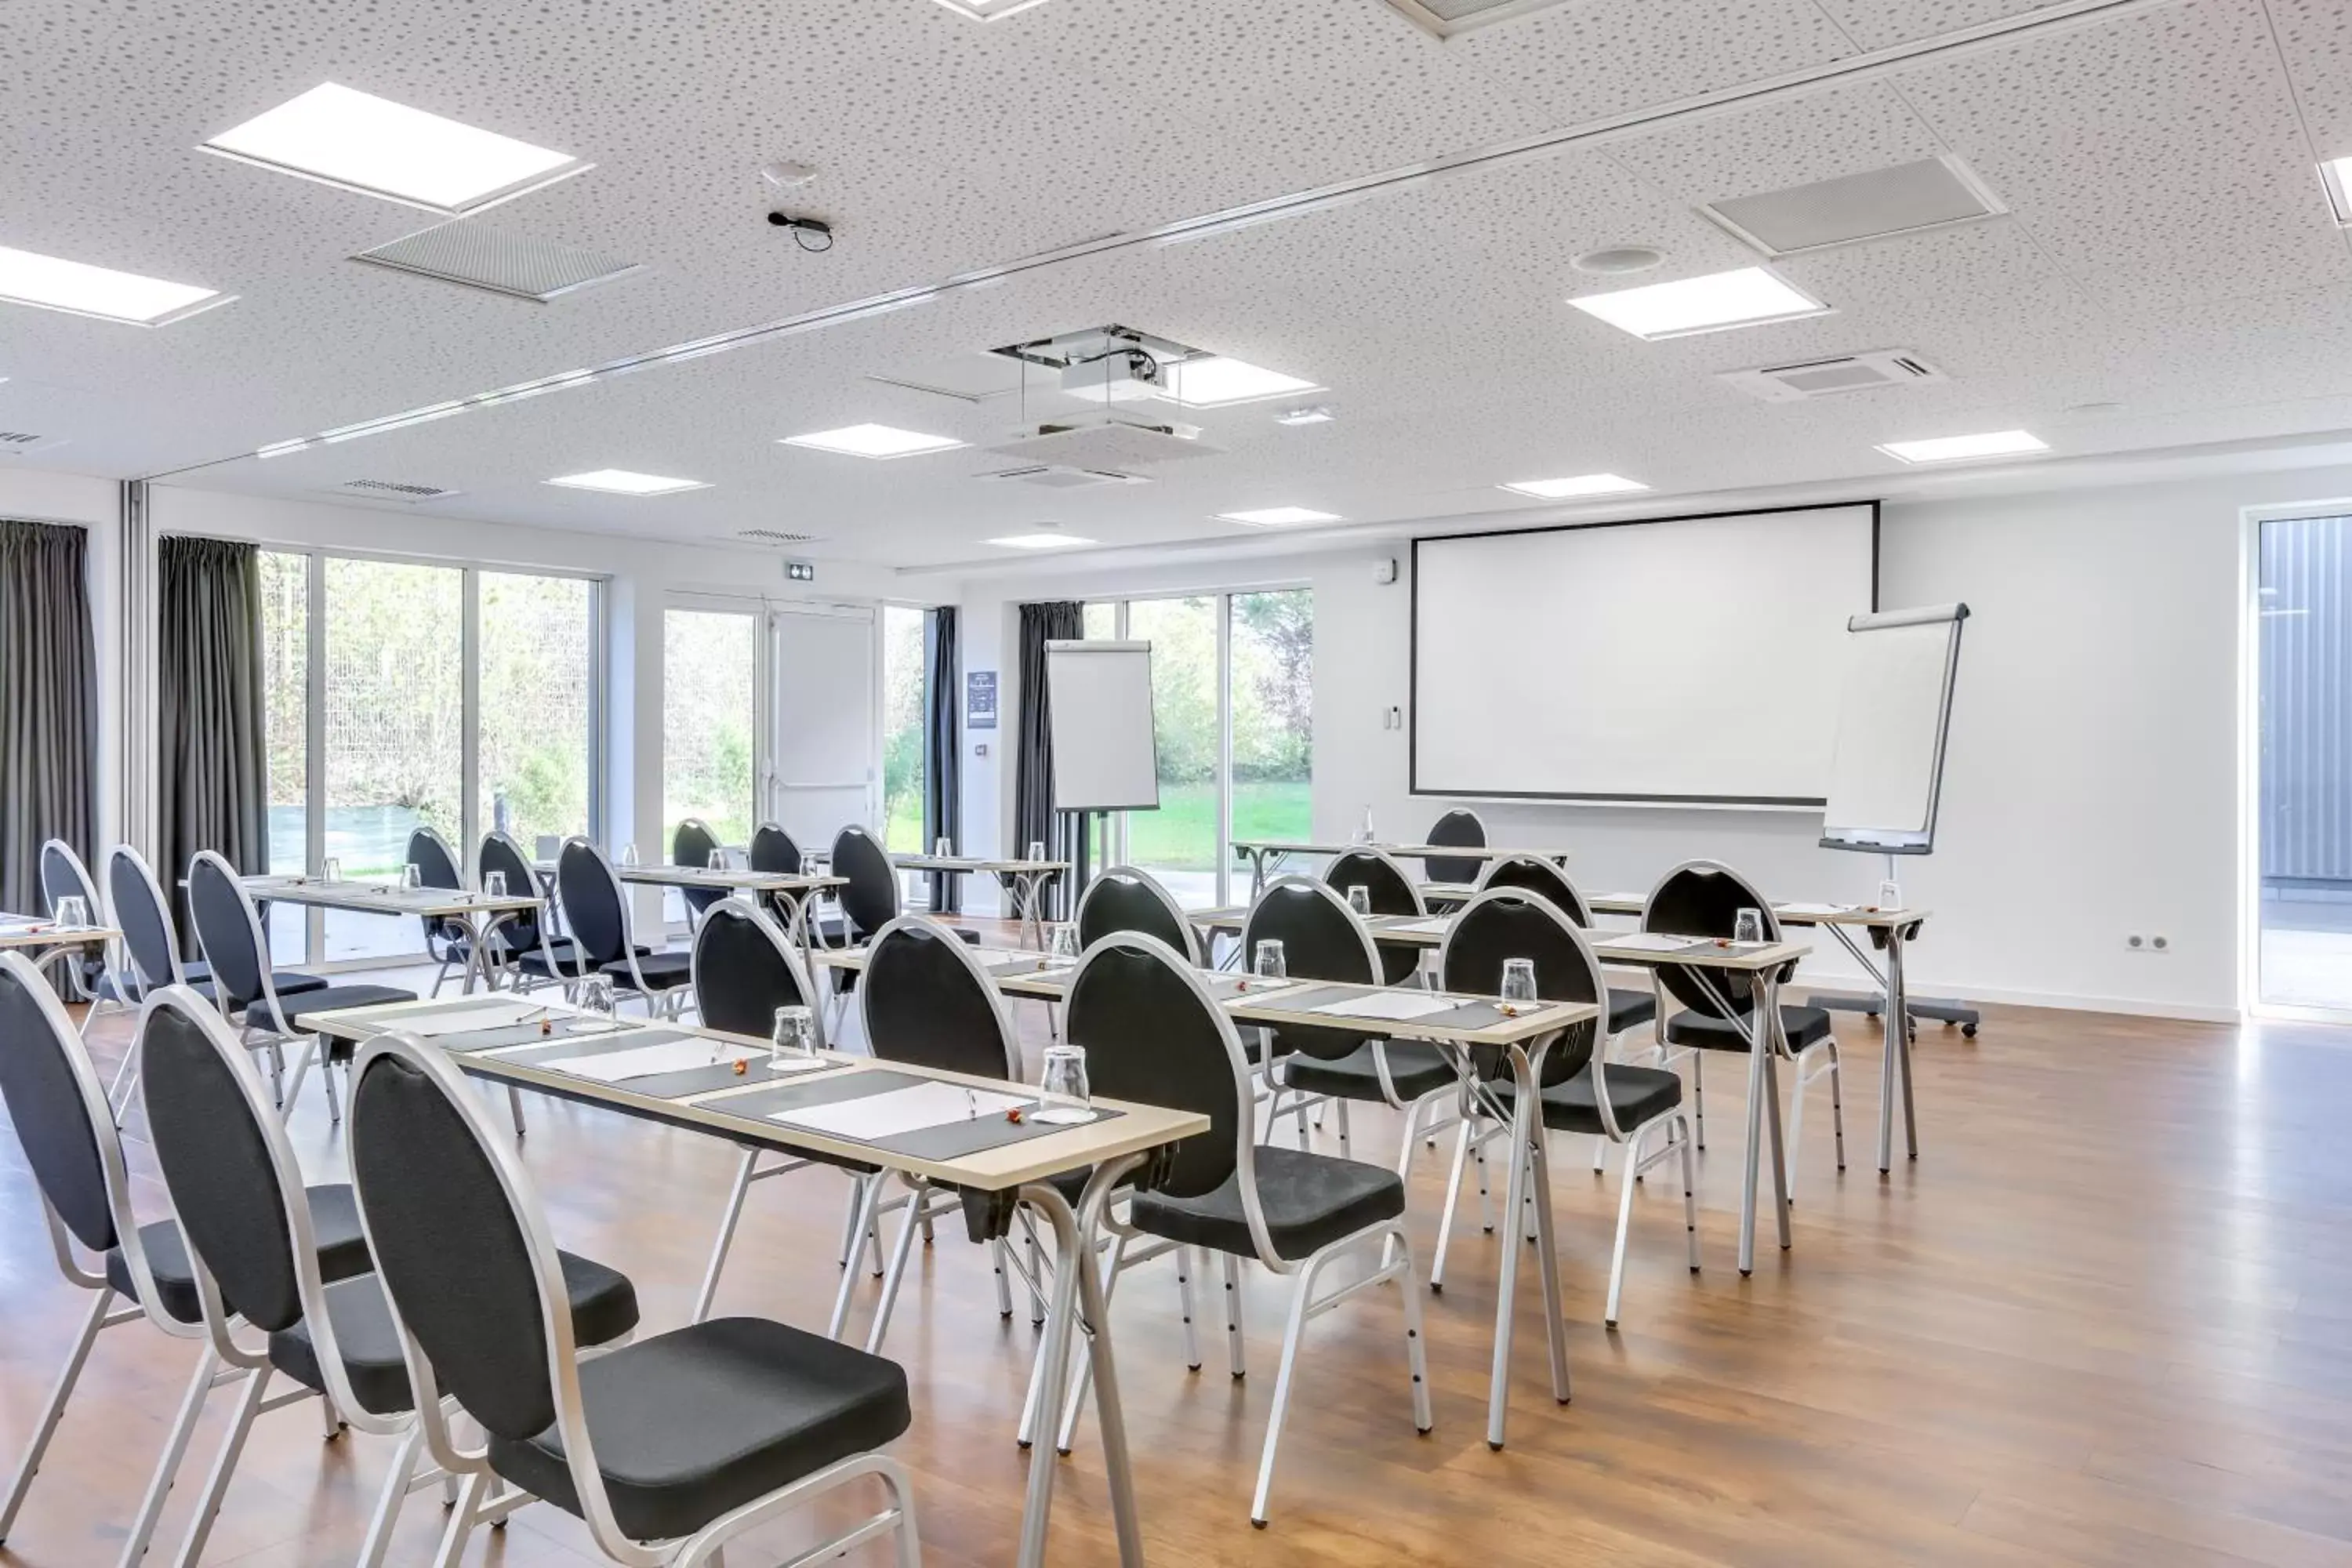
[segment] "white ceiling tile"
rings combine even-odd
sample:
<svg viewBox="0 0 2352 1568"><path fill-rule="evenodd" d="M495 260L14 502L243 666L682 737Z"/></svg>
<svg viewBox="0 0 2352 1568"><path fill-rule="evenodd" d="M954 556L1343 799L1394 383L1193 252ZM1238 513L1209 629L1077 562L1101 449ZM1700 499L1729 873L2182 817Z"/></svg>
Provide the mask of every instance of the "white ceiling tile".
<svg viewBox="0 0 2352 1568"><path fill-rule="evenodd" d="M1864 49L1876 49L1927 38L2057 4L2059 0L1816 0L1822 10Z"/></svg>
<svg viewBox="0 0 2352 1568"><path fill-rule="evenodd" d="M1609 150L1622 163L1677 199L1693 205L1775 191L1931 158L1944 151L1941 142L1893 89L1881 82L1866 82L1796 96L1732 115L1708 117L1610 142Z"/></svg>
<svg viewBox="0 0 2352 1568"><path fill-rule="evenodd" d="M1463 35L1446 46L1479 66L1517 98L1549 111L1562 125L1580 124L1649 104L1676 100L1723 87L1835 60L1857 50L1810 0L1574 0L1528 18Z"/></svg>
<svg viewBox="0 0 2352 1568"><path fill-rule="evenodd" d="M2274 23L2276 37L2315 146L2316 157L2326 159L2352 157L2352 8L2339 0L2267 0L2267 9Z"/></svg>

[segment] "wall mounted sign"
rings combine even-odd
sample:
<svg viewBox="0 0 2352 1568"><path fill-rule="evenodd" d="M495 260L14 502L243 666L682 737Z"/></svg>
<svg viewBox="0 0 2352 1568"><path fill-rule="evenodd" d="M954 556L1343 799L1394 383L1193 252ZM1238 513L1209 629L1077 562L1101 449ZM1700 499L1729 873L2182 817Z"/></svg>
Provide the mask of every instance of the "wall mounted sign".
<svg viewBox="0 0 2352 1568"><path fill-rule="evenodd" d="M966 727L972 730L994 730L998 723L998 673L992 670L967 671Z"/></svg>

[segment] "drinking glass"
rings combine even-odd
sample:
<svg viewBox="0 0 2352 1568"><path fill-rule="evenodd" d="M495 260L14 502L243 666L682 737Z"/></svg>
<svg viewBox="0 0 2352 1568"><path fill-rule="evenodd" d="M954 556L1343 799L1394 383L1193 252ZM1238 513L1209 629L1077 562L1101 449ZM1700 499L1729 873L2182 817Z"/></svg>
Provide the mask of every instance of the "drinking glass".
<svg viewBox="0 0 2352 1568"><path fill-rule="evenodd" d="M1500 994L1504 1000L1516 1003L1533 1003L1538 999L1534 964L1531 959L1522 956L1505 959L1501 980Z"/></svg>
<svg viewBox="0 0 2352 1568"><path fill-rule="evenodd" d="M339 858L329 857L323 861L323 879L329 883L340 883L342 879L342 871L341 863Z"/></svg>
<svg viewBox="0 0 2352 1568"><path fill-rule="evenodd" d="M1274 939L1262 939L1256 943L1254 958L1254 971L1258 976L1265 978L1286 978L1286 961L1283 942Z"/></svg>
<svg viewBox="0 0 2352 1568"><path fill-rule="evenodd" d="M774 1012L772 1034L771 1071L786 1072L795 1070L792 1064L812 1058L815 1053L813 1016L810 1007L795 1005L778 1007Z"/></svg>
<svg viewBox="0 0 2352 1568"><path fill-rule="evenodd" d="M490 870L484 876L484 891L490 900L503 900L507 895L508 889L505 873L501 870Z"/></svg>
<svg viewBox="0 0 2352 1568"><path fill-rule="evenodd" d="M1056 922L1051 928L1049 948L1049 955L1057 962L1074 963L1082 955L1077 927L1075 922Z"/></svg>
<svg viewBox="0 0 2352 1568"><path fill-rule="evenodd" d="M637 847L635 842L625 844L622 847L618 862L624 867L635 868L640 864Z"/></svg>
<svg viewBox="0 0 2352 1568"><path fill-rule="evenodd" d="M716 872L724 872L728 868L727 853L723 847L714 847L708 853L706 862L708 869Z"/></svg>
<svg viewBox="0 0 2352 1568"><path fill-rule="evenodd" d="M933 854L934 858L942 859L950 858L953 855L952 838L943 836L935 840Z"/></svg>
<svg viewBox="0 0 2352 1568"><path fill-rule="evenodd" d="M1902 895L1899 883L1892 879L1882 881L1879 886L1878 901L1881 910L1890 910L1902 909Z"/></svg>
<svg viewBox="0 0 2352 1568"><path fill-rule="evenodd" d="M580 1005L586 1016L574 1027L586 1032L605 1032L618 1027L613 981L609 975L594 974L581 982Z"/></svg>
<svg viewBox="0 0 2352 1568"><path fill-rule="evenodd" d="M1084 1047L1062 1044L1045 1047L1041 1085L1041 1104L1032 1114L1037 1121L1056 1124L1075 1124L1091 1121L1090 1100Z"/></svg>
<svg viewBox="0 0 2352 1568"><path fill-rule="evenodd" d="M58 899L54 917L55 922L60 928L76 929L86 927L89 922L88 901L79 895L70 895Z"/></svg>
<svg viewBox="0 0 2352 1568"><path fill-rule="evenodd" d="M1369 916L1371 912L1368 886L1361 884L1352 884L1346 889L1346 896L1349 906L1359 917Z"/></svg>
<svg viewBox="0 0 2352 1568"><path fill-rule="evenodd" d="M1042 840L1028 841L1026 858L1034 862L1045 859L1046 848L1045 842Z"/></svg>
<svg viewBox="0 0 2352 1568"><path fill-rule="evenodd" d="M1753 908L1743 908L1737 911L1733 941L1742 943L1761 943L1765 939L1765 928L1762 911Z"/></svg>
<svg viewBox="0 0 2352 1568"><path fill-rule="evenodd" d="M415 890L423 887L421 867L413 861L403 866L399 886L404 890Z"/></svg>

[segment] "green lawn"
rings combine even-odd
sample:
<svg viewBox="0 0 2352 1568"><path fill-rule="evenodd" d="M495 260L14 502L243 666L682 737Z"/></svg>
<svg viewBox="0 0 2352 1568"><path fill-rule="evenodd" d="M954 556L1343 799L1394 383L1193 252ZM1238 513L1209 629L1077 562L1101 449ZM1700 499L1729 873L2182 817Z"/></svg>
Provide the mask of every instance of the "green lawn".
<svg viewBox="0 0 2352 1568"><path fill-rule="evenodd" d="M1214 871L1217 836L1215 788L1212 784L1163 786L1160 810L1129 814L1129 858L1137 864ZM1301 781L1244 782L1235 786L1234 834L1234 838L1303 838L1311 833L1311 784ZM888 847L898 852L923 850L920 796L910 793L895 800L887 825Z"/></svg>

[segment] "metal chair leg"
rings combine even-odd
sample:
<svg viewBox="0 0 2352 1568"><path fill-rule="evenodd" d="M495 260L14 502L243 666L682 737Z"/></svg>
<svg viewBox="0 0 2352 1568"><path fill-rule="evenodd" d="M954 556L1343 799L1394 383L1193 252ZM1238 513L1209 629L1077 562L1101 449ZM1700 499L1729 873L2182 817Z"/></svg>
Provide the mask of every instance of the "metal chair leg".
<svg viewBox="0 0 2352 1568"><path fill-rule="evenodd" d="M380 1491L356 1568L382 1568L399 1511L410 1490L424 1437L421 1426L412 1425L395 1453L394 1463Z"/></svg>
<svg viewBox="0 0 2352 1568"><path fill-rule="evenodd" d="M706 1321L710 1313L720 1277L731 1246L759 1156L757 1149L747 1148L742 1151L738 1170L689 1321L696 1324Z"/></svg>
<svg viewBox="0 0 2352 1568"><path fill-rule="evenodd" d="M1246 1369L1243 1301L1240 1288L1239 1261L1234 1255L1224 1254L1223 1258L1230 1373L1236 1381L1246 1376Z"/></svg>
<svg viewBox="0 0 2352 1568"><path fill-rule="evenodd" d="M863 1250L863 1239L870 1231L873 1211L878 1202L882 1181L879 1174L858 1176L858 1204L853 1217L853 1236L859 1239L853 1244L853 1252ZM839 1340L845 1323L852 1296L858 1276L857 1268L845 1265L827 1332L829 1338Z"/></svg>
<svg viewBox="0 0 2352 1568"><path fill-rule="evenodd" d="M257 1413L272 1373L266 1367L247 1373L231 1425L195 1506L186 1537L174 1561L175 1568L196 1568Z"/></svg>
<svg viewBox="0 0 2352 1568"><path fill-rule="evenodd" d="M1698 1235L1694 1159L1691 1132L1687 1120L1677 1114L1671 1124L1670 1132L1679 1148L1684 1191L1689 1267L1692 1273L1698 1273L1701 1268Z"/></svg>
<svg viewBox="0 0 2352 1568"><path fill-rule="evenodd" d="M220 1364L208 1347L200 1358L124 1545L120 1568L136 1568L148 1549L166 1500L184 1460Z"/></svg>
<svg viewBox="0 0 2352 1568"><path fill-rule="evenodd" d="M94 1292L96 1298L35 1426L30 1444L9 1486L4 1503L0 1503L0 1542L5 1542L53 1436L99 1332L104 1327L108 1309L114 1298L112 1290L101 1289Z"/></svg>
<svg viewBox="0 0 2352 1568"><path fill-rule="evenodd" d="M1432 1293L1443 1293L1443 1278L1462 1180L1468 1159L1474 1118L1465 1115L1458 1123L1456 1143L1441 1214L1440 1226L1430 1277Z"/></svg>
<svg viewBox="0 0 2352 1568"><path fill-rule="evenodd" d="M1202 1364L1196 1325L1196 1302L1192 1279L1195 1258L1193 1248L1183 1245L1176 1250L1177 1269L1184 1351L1188 1370L1198 1373Z"/></svg>
<svg viewBox="0 0 2352 1568"><path fill-rule="evenodd" d="M1273 1402L1269 1415L1251 1515L1254 1526L1264 1528L1268 1521L1267 1503L1299 1345L1301 1341L1320 1258L1311 1259L1300 1269L1289 1310Z"/></svg>
<svg viewBox="0 0 2352 1568"><path fill-rule="evenodd" d="M892 1315L916 1236L923 1229L922 1214L928 1189L917 1188L911 1191L897 1243L893 1248L865 1347L867 1354L878 1354Z"/></svg>

